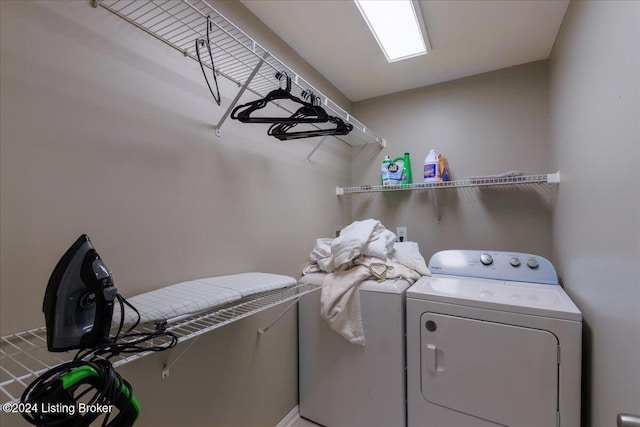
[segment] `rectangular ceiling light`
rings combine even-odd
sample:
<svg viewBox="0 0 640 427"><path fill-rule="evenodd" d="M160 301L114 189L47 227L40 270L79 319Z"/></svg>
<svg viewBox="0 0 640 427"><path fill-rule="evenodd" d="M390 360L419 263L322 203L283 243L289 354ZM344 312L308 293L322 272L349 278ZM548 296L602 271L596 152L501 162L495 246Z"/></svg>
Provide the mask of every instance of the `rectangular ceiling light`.
<svg viewBox="0 0 640 427"><path fill-rule="evenodd" d="M419 6L411 0L354 0L359 10L363 16L388 61L392 62L410 58L427 53L430 46L420 11Z"/></svg>

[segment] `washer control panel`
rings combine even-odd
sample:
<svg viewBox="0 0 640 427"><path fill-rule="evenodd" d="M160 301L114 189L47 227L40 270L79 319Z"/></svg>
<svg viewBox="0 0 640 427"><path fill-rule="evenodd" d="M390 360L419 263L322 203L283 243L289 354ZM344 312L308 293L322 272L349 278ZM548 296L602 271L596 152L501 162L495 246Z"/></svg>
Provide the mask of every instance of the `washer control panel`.
<svg viewBox="0 0 640 427"><path fill-rule="evenodd" d="M556 271L550 261L543 257L531 254L514 252L476 250L446 250L435 253L429 261L429 268L433 274L438 274L512 281L539 283L554 285L558 285L558 279Z"/></svg>

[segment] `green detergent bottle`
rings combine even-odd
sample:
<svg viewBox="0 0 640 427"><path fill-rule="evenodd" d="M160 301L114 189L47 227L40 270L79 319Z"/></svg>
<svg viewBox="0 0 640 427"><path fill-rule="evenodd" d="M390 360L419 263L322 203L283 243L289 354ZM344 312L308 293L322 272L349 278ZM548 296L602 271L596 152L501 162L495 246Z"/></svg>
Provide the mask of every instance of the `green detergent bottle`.
<svg viewBox="0 0 640 427"><path fill-rule="evenodd" d="M410 153L405 153L403 157L399 157L392 160L392 162L398 165L402 170L402 174L400 184L404 185L412 183L412 176L410 160Z"/></svg>

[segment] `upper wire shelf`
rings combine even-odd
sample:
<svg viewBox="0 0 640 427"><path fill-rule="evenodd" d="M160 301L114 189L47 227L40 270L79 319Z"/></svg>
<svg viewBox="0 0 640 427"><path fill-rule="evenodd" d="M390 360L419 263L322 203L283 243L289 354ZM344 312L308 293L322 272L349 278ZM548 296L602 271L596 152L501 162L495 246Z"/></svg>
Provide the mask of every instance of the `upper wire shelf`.
<svg viewBox="0 0 640 427"><path fill-rule="evenodd" d="M366 185L347 187L337 187L336 192L337 196L349 194L397 191L419 190L449 188L472 187L527 184L556 184L560 182L559 173L549 174L525 175L505 177L491 177L428 183L418 183L399 185L386 186L378 185Z"/></svg>
<svg viewBox="0 0 640 427"><path fill-rule="evenodd" d="M193 59L197 61L195 41L200 38L206 38L208 16L211 23L209 35L216 72L243 88L225 112L216 128L218 134L221 126L237 102L240 94L246 89L262 98L281 84L275 77L275 72L284 71L292 78L292 94L300 98L303 91L310 91L320 99L323 107L330 114L336 116L353 125L353 130L347 135L335 136L348 144L354 146L376 143L380 145L386 144L382 139L304 79L222 15L204 0L92 0L93 6L101 6ZM277 104L291 114L300 106L290 101ZM214 69L207 54L202 57L203 66Z"/></svg>
<svg viewBox="0 0 640 427"><path fill-rule="evenodd" d="M49 352L47 348L46 327L40 327L0 338L0 402L17 402L25 389L36 377L58 365L72 360L76 353L75 351L63 352ZM256 294L206 312L182 318L167 325L167 331L173 332L178 338L178 344L194 339L208 332L280 304L289 301L297 302L301 297L320 288L320 286L305 284L299 284L288 287ZM152 353L119 354L110 359L115 367L134 361ZM133 332L150 333L155 331L155 325L147 323L138 326ZM153 339L152 345L163 345L170 340L165 337ZM281 317L278 317L267 329ZM259 328L258 333L265 332Z"/></svg>

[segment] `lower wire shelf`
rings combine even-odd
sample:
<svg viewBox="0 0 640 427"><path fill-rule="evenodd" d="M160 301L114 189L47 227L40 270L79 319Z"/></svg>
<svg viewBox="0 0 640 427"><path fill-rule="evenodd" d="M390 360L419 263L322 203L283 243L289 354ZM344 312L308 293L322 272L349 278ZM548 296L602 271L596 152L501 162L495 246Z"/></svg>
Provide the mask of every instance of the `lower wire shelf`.
<svg viewBox="0 0 640 427"><path fill-rule="evenodd" d="M39 327L0 338L0 399L2 403L17 402L27 386L37 377L55 366L73 360L76 351L62 352L48 352L46 341L46 327ZM285 302L296 300L307 294L319 290L320 286L308 284L297 284L289 287L256 294L206 312L196 314L171 321L167 326L167 330L175 334L179 344L195 338L220 327L234 322ZM151 352L118 355L110 359L114 366L117 367L151 354ZM147 333L155 331L155 325L148 323L136 327L135 332ZM159 346L168 341L168 338L158 338L150 343Z"/></svg>

